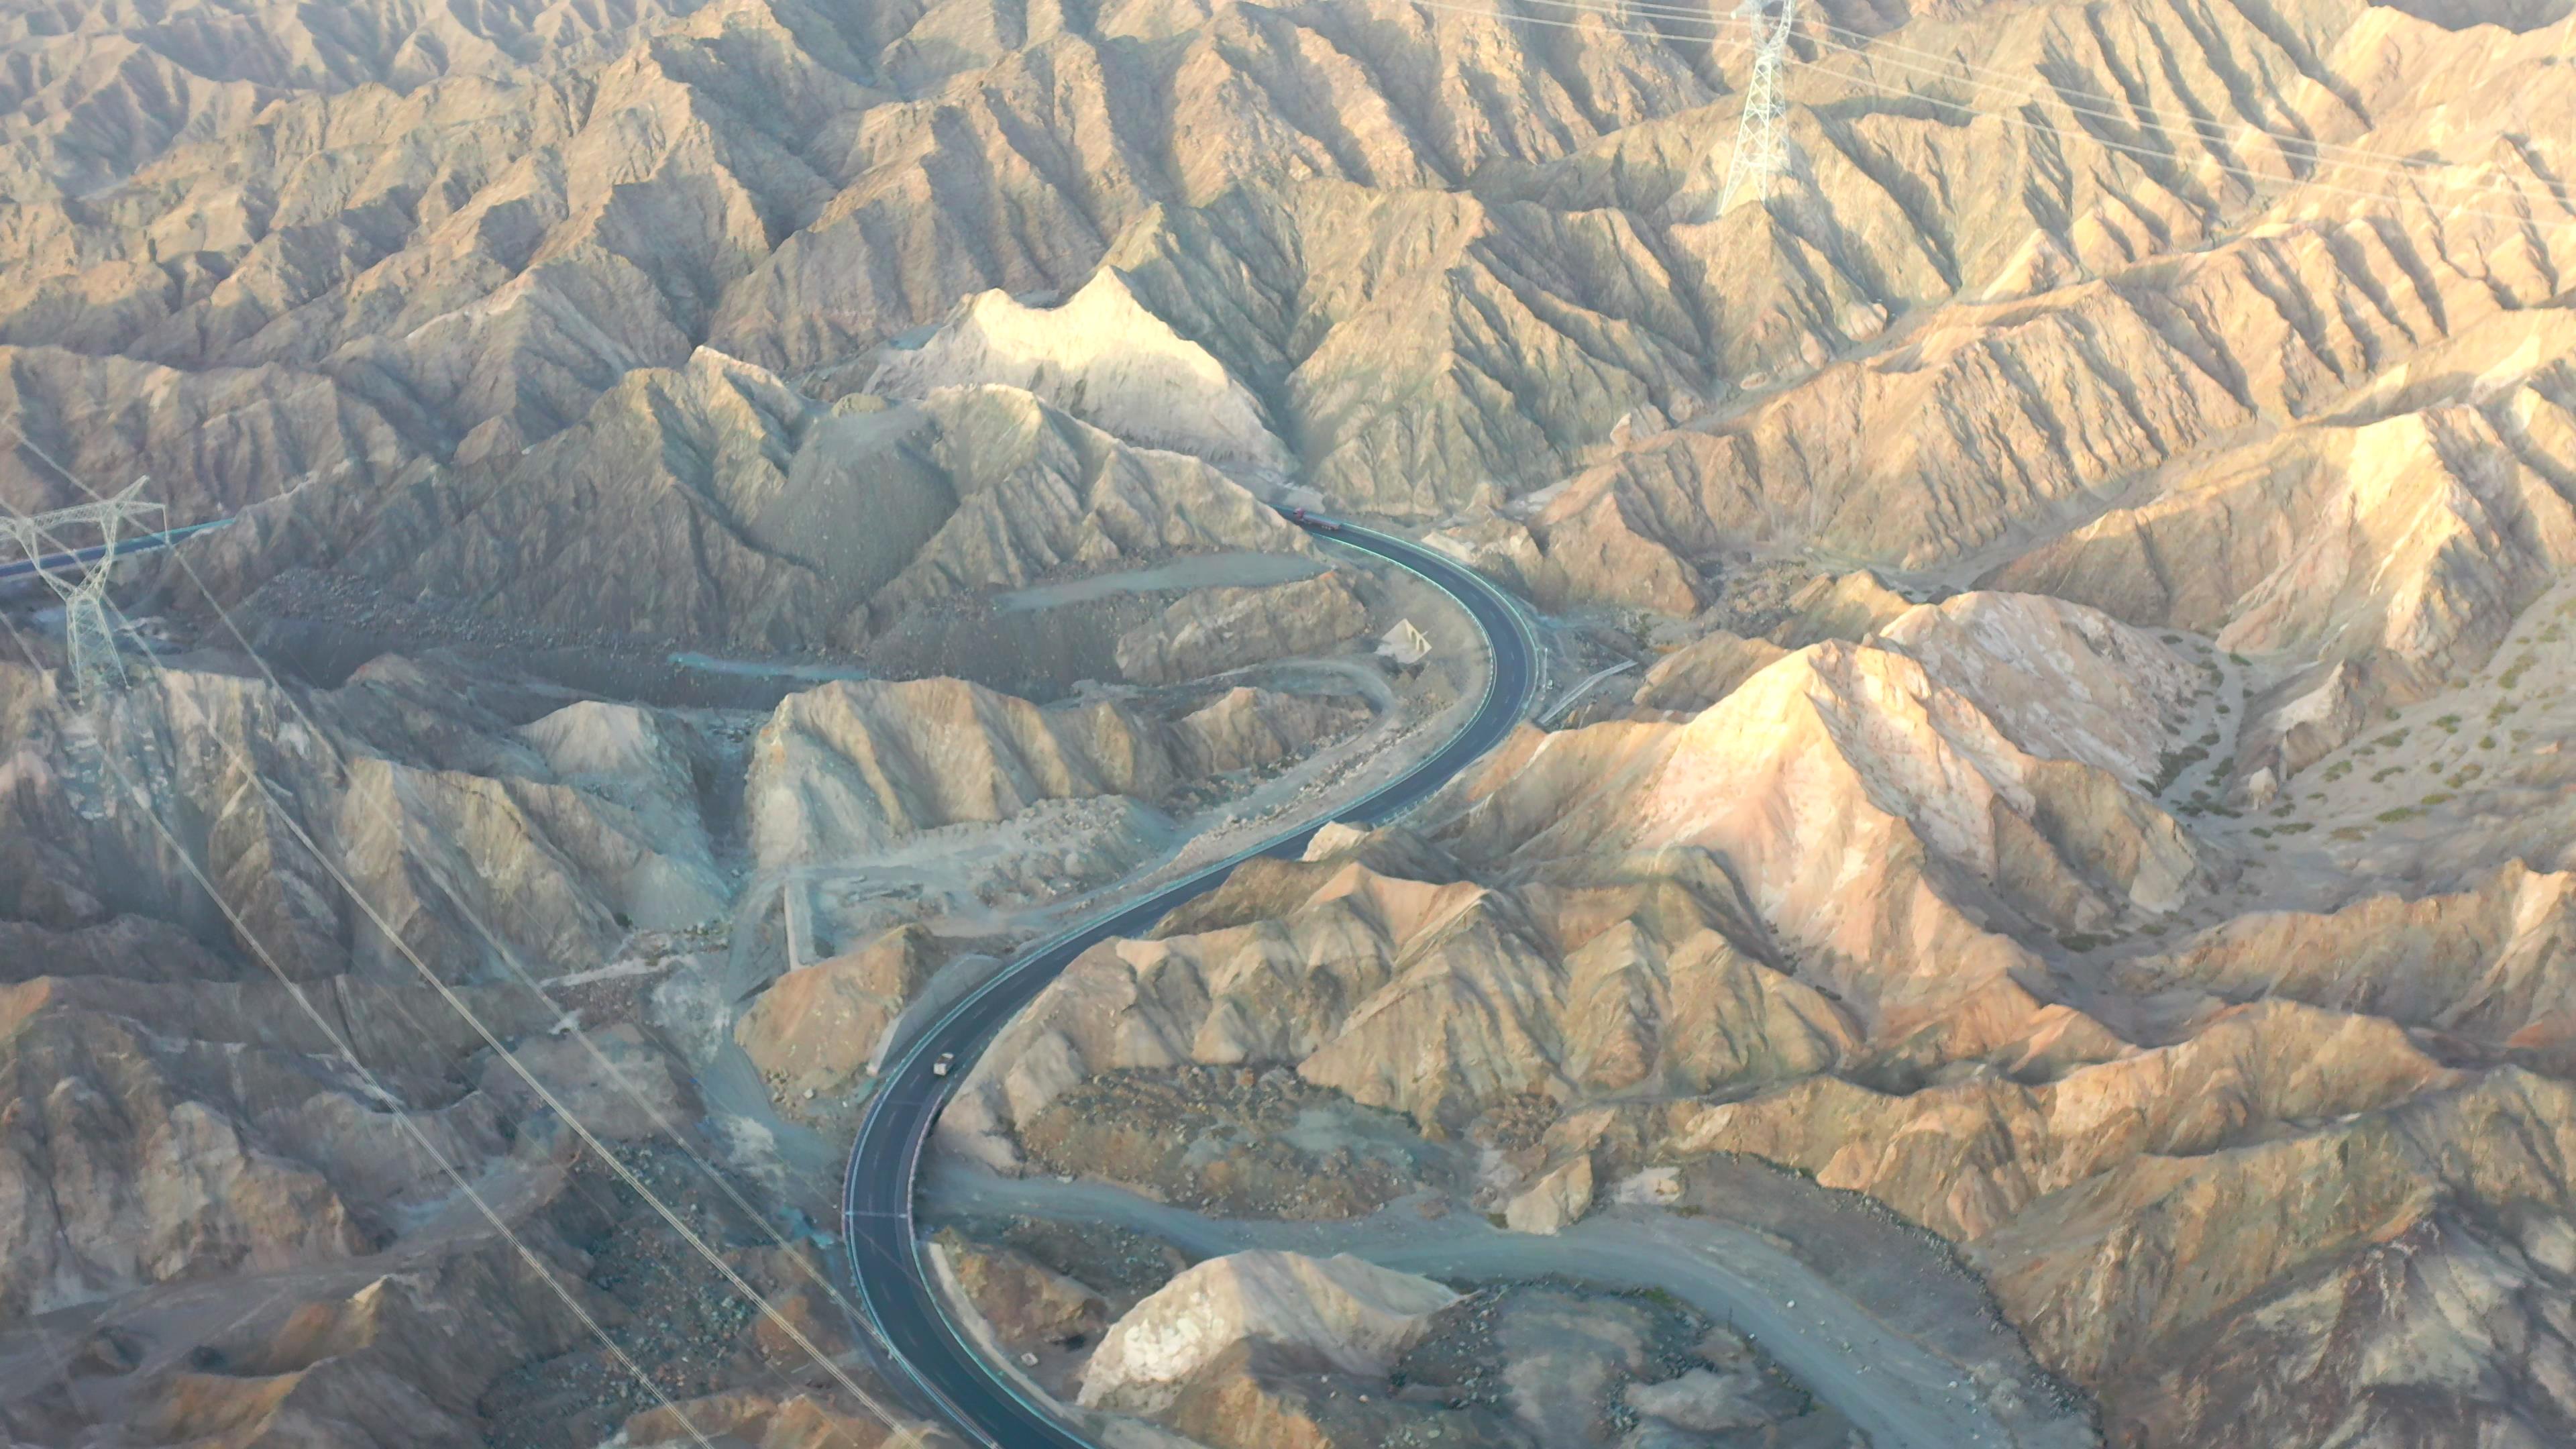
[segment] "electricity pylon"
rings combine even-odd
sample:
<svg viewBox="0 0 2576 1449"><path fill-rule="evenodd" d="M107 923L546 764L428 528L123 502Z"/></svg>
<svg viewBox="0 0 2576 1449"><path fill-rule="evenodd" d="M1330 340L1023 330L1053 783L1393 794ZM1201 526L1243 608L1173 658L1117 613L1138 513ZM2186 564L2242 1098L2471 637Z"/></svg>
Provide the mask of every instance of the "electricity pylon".
<svg viewBox="0 0 2576 1449"><path fill-rule="evenodd" d="M75 693L83 704L95 704L127 681L104 595L129 521L161 513L161 505L138 496L149 480L143 477L115 497L28 517L12 510L0 516L0 533L20 546L32 568L62 600L65 612L65 635ZM92 549L65 543L66 534L94 528L100 536L94 560L79 557Z"/></svg>
<svg viewBox="0 0 2576 1449"><path fill-rule="evenodd" d="M1726 182L1713 215L1721 215L1742 196L1766 194L1771 180L1787 171L1787 155L1780 125L1787 109L1780 87L1788 40L1793 28L1796 0L1742 0L1734 14L1746 20L1755 39L1755 53ZM1776 21L1770 14L1776 3Z"/></svg>

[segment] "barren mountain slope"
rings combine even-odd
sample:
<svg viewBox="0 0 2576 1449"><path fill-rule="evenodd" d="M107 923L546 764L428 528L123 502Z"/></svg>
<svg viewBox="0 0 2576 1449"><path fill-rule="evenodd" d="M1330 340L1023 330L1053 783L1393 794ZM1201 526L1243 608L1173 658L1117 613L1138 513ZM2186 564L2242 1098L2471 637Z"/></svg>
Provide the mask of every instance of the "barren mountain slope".
<svg viewBox="0 0 2576 1449"><path fill-rule="evenodd" d="M92 17L70 35L17 38L40 95L118 53L128 65L85 98L143 116L109 165L62 156L29 102L3 340L187 366L289 367L394 420L417 453L472 462L550 436L633 366L677 366L703 344L795 377L870 374L872 349L989 288L1109 299L1230 374L1211 394L1230 451L1276 463L1271 431L1331 494L1398 513L1444 512L1490 477L1519 492L1637 434L1827 367L1827 376L1713 435L1759 441L1789 422L1856 437L1902 397L2028 397L2033 432L1936 441L1919 485L1890 452L1855 479L1851 463L1744 460L1781 521L1858 506L1890 560L1971 546L2077 489L2100 489L2273 408L2295 416L2494 307L2545 296L2568 243L2545 118L2565 81L2534 34L2468 33L2335 2L2255 21L2229 11L2173 40L2161 11L2138 6L2083 23L2039 6L1974 41L1982 66L2049 82L2017 124L1990 115L1992 84L1940 61L1967 20L1919 20L1883 55L1792 72L1802 203L1705 219L1743 57L1728 37L1612 7L1567 29L1451 10L1138 6L1000 25L979 0L867 15L738 0L602 26L546 15L467 22L524 31L465 45L452 17L374 18L343 36L295 35L251 65L224 43L261 22L206 27ZM2444 133L2532 138L2442 157L2416 184L2488 186L2469 215L2403 208L2392 232L2347 220L2391 178L2331 147L2403 155L2432 138L2416 114L2478 66L2484 83ZM919 366L1029 383L1030 326L987 300ZM1879 493L2018 472L2020 497L1900 538ZM1755 527L1722 477L1691 480L1704 525L1666 509L1647 536L1688 555ZM2128 416L2046 425L2050 378L2101 377ZM2000 331L2029 357L1985 374L1942 339ZM1898 316L1908 343L1834 384L1833 357L1879 338ZM171 74L245 98L186 125ZM1102 422L1182 439L1101 384ZM108 473L152 464L131 439L83 460ZM2289 230L2228 240L2272 210ZM453 64L434 76L406 68L437 47ZM2219 118L2291 141L2229 137ZM1919 335L1914 313L1962 303Z"/></svg>
<svg viewBox="0 0 2576 1449"><path fill-rule="evenodd" d="M208 543L206 572L219 594L245 598L283 567L340 571L394 594L453 600L471 613L574 638L603 634L651 642L785 652L859 649L895 622L930 605L1002 591L1060 571L1096 571L1172 553L1309 549L1303 536L1206 462L1122 444L1013 388L943 389L916 406L857 396L826 407L761 369L701 349L680 369L629 372L575 427L508 459L454 467L418 463L396 488L355 476L303 489L260 508Z"/></svg>
<svg viewBox="0 0 2576 1449"><path fill-rule="evenodd" d="M1643 665L1500 749L1398 829L1327 831L1304 861L1256 860L1145 936L1088 952L961 1082L942 1142L1039 1185L1079 1171L1231 1217L1480 1211L1505 1235L1562 1233L1611 1206L1688 1242L1725 1195L1661 1190L1750 1157L1956 1269L1977 1335L2007 1322L2115 1444L2532 1448L2576 1439L2576 1047L2568 875L2575 868L2576 86L2564 0L1803 6L1786 76L1788 175L1719 207L1749 69L1741 21L1638 0L508 3L21 0L0 16L0 503L34 509L149 473L175 524L237 518L119 586L170 665L104 705L0 651L0 1304L0 1432L34 1444L885 1442L898 1431L809 1354L853 1362L814 1237L873 1054L1022 945L1198 842L1213 850L1414 749L1472 675L1473 649L1410 585L1343 566L1271 506L1297 502L1422 532L1545 608L1551 684ZM1846 1426L1672 1306L1544 1287L1406 1296L1401 1334L1242 1335L1222 1304L1083 1300L1081 1274L959 1256L968 1294L1114 1337L1100 1392L1205 1443L1839 1440ZM760 1318L566 1120L589 1127L780 1315ZM14 595L0 614L40 667L60 663L59 618ZM1418 676L1364 652L1403 617L1441 640ZM202 583L286 675L274 685L204 603ZM1219 1351L1131 1373L1158 1335ZM1960 1374L1994 1423L2022 1387ZM1792 1213L1759 1229L1780 1252L1819 1250Z"/></svg>
<svg viewBox="0 0 2576 1449"><path fill-rule="evenodd" d="M1246 866L1226 888L1167 923L1162 941L1094 950L1011 1029L949 1121L1022 1124L1084 1073L1198 1063L1294 1064L1307 1079L1451 1131L1521 1091L1695 1093L1839 1068L1906 1081L1963 1058L2083 1061L2121 1050L2102 1027L2028 994L2041 964L1998 925L2035 937L2162 915L2207 881L2199 854L2174 821L2132 792L2157 764L2118 741L2185 705L2192 681L2162 645L2068 605L1968 595L1899 619L1884 647L1820 644L1782 659L1687 725L1628 725L1522 736L1462 786L1441 832L1451 881L1412 879L1406 856ZM2051 657L2073 686L2043 693L1992 689L1983 662ZM1510 860L1512 888L1456 877ZM2014 622L1953 644L1967 622L2001 615Z"/></svg>
<svg viewBox="0 0 2576 1449"><path fill-rule="evenodd" d="M0 1140L0 1300L16 1325L0 1352L31 1375L0 1402L0 1421L28 1442L79 1443L105 1425L167 1443L206 1435L380 1437L398 1425L419 1442L543 1442L769 1423L873 1441L896 1430L726 1285L572 1134L573 1120L612 1148L740 1274L826 1345L846 1330L818 1254L745 1211L745 1158L723 1133L767 1130L706 1085L702 983L765 955L763 911L777 899L742 878L767 849L840 860L901 829L944 824L947 849L973 853L1019 822L912 800L906 774L869 831L797 831L778 800L838 800L855 752L875 768L930 742L994 762L987 800L1037 811L1047 784L1014 797L1051 749L1080 761L1079 789L1116 803L1091 845L1125 871L1173 828L1156 806L1187 814L1362 720L1354 702L1237 687L1052 712L954 680L839 687L868 698L863 725L794 751L770 745L829 714L815 695L790 697L764 734L755 716L602 702L460 665L383 656L329 691L218 670L160 670L101 710L73 708L47 672L0 666L1 1067L11 1104ZM798 1061L805 1023L768 1024L822 983L799 971L753 1002L740 1031L751 1067L844 1106L872 1039L836 1033L830 1062ZM950 953L940 946L889 977L861 972L882 1027ZM658 1410L653 1392L715 1399ZM651 1393L612 1354L650 1371ZM734 904L755 902L732 943Z"/></svg>
<svg viewBox="0 0 2576 1449"><path fill-rule="evenodd" d="M2371 896L2327 912L2244 915L2159 953L2153 944L2241 890L2317 889L2157 808L2221 670L2077 605L1982 592L1902 613L1858 645L1831 641L1786 654L1681 720L1528 733L1444 798L1430 842L1404 832L1326 837L1306 864L1259 863L1143 941L1097 947L1012 1028L945 1119L952 1145L1005 1168L1082 1166L1195 1202L1255 1179L1263 1122L1231 1156L1172 1175L1178 1152L1061 1151L1066 1107L1107 1116L1083 1141L1132 1142L1169 1130L1150 1093L1097 1085L1217 1066L1280 1068L1483 1152L1461 1190L1523 1231L1556 1231L1634 1174L1715 1152L1755 1155L1873 1198L1960 1245L2048 1365L2097 1394L2121 1442L2396 1442L2423 1394L2456 1404L2446 1443L2532 1426L2547 1443L2576 1413L2553 1379L2568 1339L2554 1302L2570 1211L2563 878L2513 865L2450 897ZM2359 1314L2393 1359L2333 1348ZM2423 1278L2421 1291L2389 1285L2401 1242ZM2473 1332L2450 1326L2461 1292L2481 1303ZM2425 1367L2398 1345L2435 1342L2449 1358ZM1290 1217L1313 1212L1302 1192L1266 1204Z"/></svg>

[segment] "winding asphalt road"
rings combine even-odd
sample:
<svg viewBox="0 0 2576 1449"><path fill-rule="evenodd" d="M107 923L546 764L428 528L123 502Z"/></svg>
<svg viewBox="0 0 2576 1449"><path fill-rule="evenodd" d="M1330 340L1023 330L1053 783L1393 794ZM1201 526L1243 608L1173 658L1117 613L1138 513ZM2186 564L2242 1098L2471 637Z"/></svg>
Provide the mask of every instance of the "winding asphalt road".
<svg viewBox="0 0 2576 1449"><path fill-rule="evenodd" d="M1241 860L1261 854L1294 858L1327 821L1319 818L1232 860L1213 865L1118 911L1040 944L933 1024L883 1076L861 1122L845 1183L843 1232L860 1310L892 1367L966 1441L1002 1449L1092 1449L1088 1444L981 1355L943 1311L915 1230L914 1204L922 1157L949 1088L964 1077L983 1045L1083 951L1105 938L1139 935L1168 912L1219 884ZM1324 538L1395 562L1463 606L1486 638L1493 662L1486 696L1460 732L1415 769L1329 819L1378 824L1424 799L1505 738L1526 714L1535 691L1537 648L1525 618L1499 589L1449 558L1400 538L1346 525ZM954 1052L956 1063L946 1078L933 1073L937 1057Z"/></svg>

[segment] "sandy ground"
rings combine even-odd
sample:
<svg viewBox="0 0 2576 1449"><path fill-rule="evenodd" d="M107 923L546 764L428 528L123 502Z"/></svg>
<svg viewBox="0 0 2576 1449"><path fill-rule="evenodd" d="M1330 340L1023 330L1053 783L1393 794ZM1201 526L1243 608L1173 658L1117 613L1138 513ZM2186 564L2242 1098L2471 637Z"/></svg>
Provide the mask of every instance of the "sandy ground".
<svg viewBox="0 0 2576 1449"><path fill-rule="evenodd" d="M1937 1336L1903 1331L1773 1237L1738 1225L1638 1206L1611 1206L1553 1237L1509 1233L1460 1210L1426 1218L1421 1199L1405 1199L1356 1222L1298 1223L1210 1218L1096 1182L1003 1178L968 1165L942 1161L923 1189L927 1217L1007 1213L1089 1224L1110 1224L1166 1240L1199 1257L1265 1247L1323 1255L1347 1251L1387 1267L1456 1282L1518 1280L1558 1274L1615 1289L1662 1289L1744 1332L1817 1396L1866 1431L1876 1449L1959 1449L1968 1446L2069 1449L2098 1442L2087 1416L2053 1398L1999 1323L1990 1330L1987 1354L1961 1353L1958 1330Z"/></svg>
<svg viewBox="0 0 2576 1449"><path fill-rule="evenodd" d="M2325 904L2363 882L2421 892L2461 889L2511 857L2541 871L2576 865L2564 842L2576 836L2576 754L2567 753L2576 728L2576 578L2562 581L2525 611L2491 661L2463 684L2379 719L2361 737L2299 773L2272 807L2202 825L2252 858L2252 893L2267 903Z"/></svg>
<svg viewBox="0 0 2576 1449"><path fill-rule="evenodd" d="M81 1410L102 1426L120 1422L127 1416L120 1390L144 1374L83 1374L72 1366L98 1328L113 1324L126 1342L145 1346L137 1368L160 1368L207 1341L236 1335L246 1327L274 1334L300 1303L350 1294L388 1275L434 1270L443 1255L493 1232L489 1221L462 1193L450 1193L383 1251L358 1257L147 1286L41 1315L0 1332L0 1398L15 1400L31 1396L47 1381L67 1384ZM570 1155L532 1143L528 1149L488 1165L475 1179L474 1188L501 1219L515 1224L556 1195Z"/></svg>
<svg viewBox="0 0 2576 1449"><path fill-rule="evenodd" d="M1153 568L1100 574L997 595L993 601L996 612L1013 613L1083 602L1123 593L1132 594L1211 587L1262 587L1295 581L1325 573L1331 566L1326 560L1289 554L1239 551L1186 557Z"/></svg>
<svg viewBox="0 0 2576 1449"><path fill-rule="evenodd" d="M2206 686L2174 739L2186 762L2158 799L2182 819L2222 871L2222 884L2164 918L2137 921L2105 938L2070 940L2058 976L2080 1006L2121 1018L2121 1005L2092 997L2086 984L2110 961L2174 947L2198 931L2256 910L2332 911L2359 896L2388 892L2416 896L2472 889L2510 859L2544 872L2576 865L2576 733L2576 579L2564 580L2525 610L2491 660L2463 682L2412 706L2387 710L2355 739L2297 773L2268 804L2252 805L2229 787L2248 702L2266 685L2265 662L2230 654L2201 637L2160 630L2161 637L2203 669Z"/></svg>

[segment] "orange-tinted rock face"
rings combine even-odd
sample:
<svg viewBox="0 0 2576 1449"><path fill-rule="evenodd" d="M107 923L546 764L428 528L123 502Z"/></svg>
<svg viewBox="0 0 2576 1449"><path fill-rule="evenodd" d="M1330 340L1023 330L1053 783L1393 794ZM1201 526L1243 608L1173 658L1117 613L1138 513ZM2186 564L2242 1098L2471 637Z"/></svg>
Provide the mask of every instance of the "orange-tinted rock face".
<svg viewBox="0 0 2576 1449"><path fill-rule="evenodd" d="M1631 664L1390 830L1338 830L1076 964L962 1081L942 1141L999 1167L1114 1176L1209 1211L1339 1222L1426 1205L1560 1245L1612 1212L1717 1211L1690 1172L1760 1158L1936 1234L2123 1445L2534 1446L2576 1441L2576 986L2576 578L2576 82L2560 0L1805 7L1786 82L1790 175L1755 203L1716 208L1749 57L1732 32L1654 6L801 4L229 5L18 5L0 30L0 504L35 511L144 475L177 523L237 519L114 589L167 666L109 705L65 696L53 617L0 601L0 1330L0 1418L28 1442L366 1442L874 1444L897 1433L795 1341L847 1356L797 1225L830 1221L826 1164L897 1019L1176 860L1221 858L1427 750L1481 655L1449 610L1283 521L1273 500L1415 529L1543 607L1552 686ZM1347 1315L1292 1344L1241 1334L1151 1395L1161 1427L1211 1445L1649 1441L1804 1423L1729 1355L1655 1361L1644 1308L1570 1300L1446 1326L1438 1392L1391 1398L1408 1347L1346 1363ZM1059 1375L1112 1315L1058 1268L990 1253L958 1274ZM564 1120L569 1114L783 1308L758 1316ZM1580 1424L1483 1374L1570 1385ZM1423 669L1368 656L1400 624L1432 645Z"/></svg>

